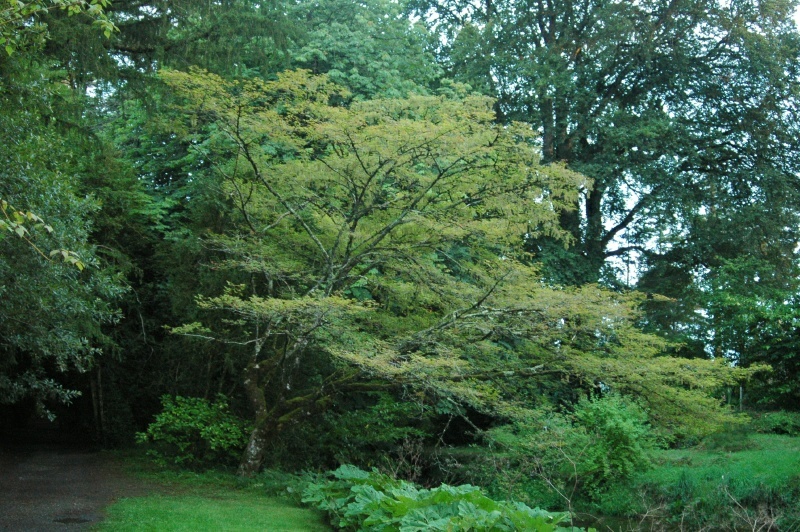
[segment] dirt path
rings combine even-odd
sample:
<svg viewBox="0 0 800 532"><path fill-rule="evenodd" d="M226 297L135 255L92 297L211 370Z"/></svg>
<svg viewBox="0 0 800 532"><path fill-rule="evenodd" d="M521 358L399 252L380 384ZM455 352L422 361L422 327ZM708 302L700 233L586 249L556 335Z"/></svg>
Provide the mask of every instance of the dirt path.
<svg viewBox="0 0 800 532"><path fill-rule="evenodd" d="M86 530L103 519L103 509L119 497L143 495L151 491L145 483L132 478L123 471L120 465L105 453L94 451L84 446L69 446L49 444L6 446L0 449L0 531Z"/></svg>

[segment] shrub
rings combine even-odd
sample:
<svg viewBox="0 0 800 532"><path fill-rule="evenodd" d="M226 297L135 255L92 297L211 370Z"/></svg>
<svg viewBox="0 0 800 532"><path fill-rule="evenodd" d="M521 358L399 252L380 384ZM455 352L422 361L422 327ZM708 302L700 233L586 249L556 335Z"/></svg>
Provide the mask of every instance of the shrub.
<svg viewBox="0 0 800 532"><path fill-rule="evenodd" d="M331 451L338 463L353 463L370 466L380 463L387 457L402 450L409 442L418 442L425 438L427 432L415 426L426 414L420 404L398 400L387 393L376 393L377 401L371 406L351 410L337 414L330 414L327 419L329 426L323 441Z"/></svg>
<svg viewBox="0 0 800 532"><path fill-rule="evenodd" d="M572 414L560 413L545 408L531 412L509 424L495 427L483 433L487 444L483 447L464 450L457 455L459 479L484 486L491 496L537 503L547 507L571 510L575 507L606 512L612 507L614 515L633 515L642 508L642 502L636 494L620 489L620 485L629 481L635 474L650 467L653 454L659 446L657 435L649 427L647 413L634 402L615 393L597 398L581 400L576 406Z"/></svg>
<svg viewBox="0 0 800 532"><path fill-rule="evenodd" d="M651 454L656 448L656 440L648 425L648 414L635 403L619 395L611 394L598 398L581 400L575 410L574 415L577 425L584 431L575 431L567 436L568 443L577 457L577 472L583 483L592 491L598 491L608 484L630 478L635 472L648 468L651 462Z"/></svg>
<svg viewBox="0 0 800 532"><path fill-rule="evenodd" d="M303 493L303 501L329 513L333 526L343 530L374 530L378 531L401 530L405 532L426 531L512 531L516 530L537 531L566 530L557 526L569 518L569 513L552 513L537 508L533 509L519 502L498 502L487 497L479 488L470 485L450 486L445 484L433 489L422 489L411 483L394 479L373 469L371 473L346 465L318 480L309 483Z"/></svg>
<svg viewBox="0 0 800 532"><path fill-rule="evenodd" d="M753 426L757 432L764 433L770 433L794 436L800 435L800 412L778 411L773 412L768 412L761 415L754 419Z"/></svg>
<svg viewBox="0 0 800 532"><path fill-rule="evenodd" d="M248 425L230 412L226 396L219 394L214 402L210 402L206 399L166 395L162 397L163 410L148 427L145 433L137 433L137 442L151 444L148 454L161 464L170 464L192 468L198 468L236 463L247 441L249 430Z"/></svg>
<svg viewBox="0 0 800 532"><path fill-rule="evenodd" d="M482 447L474 447L458 458L463 464L460 471L463 480L486 487L491 495L501 498L520 500L530 503L534 501L549 508L569 508L574 494L575 479L571 465L571 451L565 444L568 435L576 429L566 416L547 410L529 412L525 418L519 418L510 424L494 427L483 434L487 444Z"/></svg>

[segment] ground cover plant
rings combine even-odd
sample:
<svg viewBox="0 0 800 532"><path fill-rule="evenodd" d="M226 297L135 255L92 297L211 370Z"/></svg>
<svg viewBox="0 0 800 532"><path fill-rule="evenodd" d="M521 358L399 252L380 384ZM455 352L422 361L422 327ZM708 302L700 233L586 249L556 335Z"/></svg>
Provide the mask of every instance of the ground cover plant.
<svg viewBox="0 0 800 532"><path fill-rule="evenodd" d="M548 511L529 507L522 503L493 501L477 487L469 485L453 486L443 485L430 489L420 488L411 483L393 478L377 471L367 472L352 466L342 466L320 480L310 482L303 492L303 501L329 513L332 523L337 529L348 530L402 531L409 532L464 530L485 531L504 531L525 530L533 532L546 532L564 529L570 518L569 513Z"/></svg>

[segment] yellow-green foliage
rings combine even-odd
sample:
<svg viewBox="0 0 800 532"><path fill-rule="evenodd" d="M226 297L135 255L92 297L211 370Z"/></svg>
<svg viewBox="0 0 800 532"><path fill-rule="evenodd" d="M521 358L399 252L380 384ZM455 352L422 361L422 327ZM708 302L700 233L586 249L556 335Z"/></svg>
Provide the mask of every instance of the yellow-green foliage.
<svg viewBox="0 0 800 532"><path fill-rule="evenodd" d="M225 179L226 192L239 211L246 234L216 240L218 247L236 256L245 268L275 277L287 277L307 291L321 290L326 296L364 279L374 266L399 272L401 279L380 278L399 293L420 289L423 279L438 286L447 282L443 259L451 245L479 240L482 246L498 246L489 260L497 260L497 252L514 253L524 233L562 235L557 223L558 213L573 202L586 179L557 166L540 166L529 128L519 125L506 128L493 124L492 100L473 96L460 100L422 96L404 100L384 100L355 103L348 108L326 105L338 90L323 78L300 72L284 73L276 82L227 82L211 74L195 71L188 74L169 71L162 76L187 99L187 126L211 119L216 129L203 148L213 157Z"/></svg>
<svg viewBox="0 0 800 532"><path fill-rule="evenodd" d="M182 99L186 119L173 127L215 164L232 208L236 230L210 236L207 243L225 254L224 266L251 274L253 284L197 301L204 308L235 313L231 331L203 332L255 347L244 380L274 395L250 399L262 408L257 428L277 418L279 426L325 402L324 395L354 379L372 379L412 388L506 418L520 416L539 401L531 386L545 380L583 389L610 389L642 398L655 422L683 434L710 431L730 418L712 395L720 386L748 377L718 361L675 359L665 354L666 342L635 328L641 296L615 293L593 286L573 290L545 287L521 250L523 238L542 234L565 239L557 218L590 182L558 165L541 166L531 128L523 124L495 125L491 99L475 96L456 98L425 96L330 105L349 96L326 79L300 71L284 73L275 81L227 81L199 70L161 74ZM291 375L314 355L348 370L301 391Z"/></svg>

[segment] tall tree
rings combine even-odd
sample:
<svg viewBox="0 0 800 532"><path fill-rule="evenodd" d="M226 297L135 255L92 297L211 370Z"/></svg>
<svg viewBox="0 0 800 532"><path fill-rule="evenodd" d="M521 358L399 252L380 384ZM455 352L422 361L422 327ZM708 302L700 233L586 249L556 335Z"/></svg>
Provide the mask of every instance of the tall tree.
<svg viewBox="0 0 800 532"><path fill-rule="evenodd" d="M101 260L90 239L91 224L99 205L79 188L84 171L80 162L85 155L75 141L77 136L53 119L53 102L69 90L34 63L15 56L0 64L4 72L0 102L0 160L0 195L5 225L24 222L20 213L28 220L44 222L15 227L16 234L0 236L0 405L30 401L41 414L50 414L52 406L73 400L80 392L64 384L64 375L70 372L87 375L109 342L104 328L118 318L114 303L124 289L114 270Z"/></svg>
<svg viewBox="0 0 800 532"><path fill-rule="evenodd" d="M212 161L221 179L234 222L224 233L207 235L206 243L223 254L217 265L245 282L197 299L200 308L220 317L212 327L195 323L176 329L186 335L225 342L235 354L242 385L254 412L254 428L239 471L250 475L259 469L272 443L286 426L312 418L329 406L340 393L401 385L498 416L511 416L537 402L529 383L557 375L587 389L604 386L647 396L659 421L678 430L699 430L695 420L703 419L708 428L725 417L706 392L734 378L731 368L719 363L659 357L664 342L635 329L631 300L591 287L577 292L545 289L532 269L519 261L524 233L562 237L558 215L573 202L585 178L558 165L541 166L528 125L495 125L491 100L477 96L447 97L417 96L402 100L374 100L337 108L328 103L347 96L325 78L290 71L267 83L255 80L232 82L200 71L164 73L165 80L185 99L186 120L175 131L191 135L204 157Z"/></svg>
<svg viewBox="0 0 800 532"><path fill-rule="evenodd" d="M798 33L792 18L797 2L783 1L654 0L643 2L532 0L465 2L457 0L418 0L415 11L443 34L441 53L451 75L497 96L500 119L525 119L541 131L544 161L562 161L593 179L593 185L584 194L580 207L563 215L562 226L574 236L571 258L543 242L531 242L533 250L551 264L550 274L556 281L581 282L597 280L606 261L614 257L648 257L647 269L669 247L677 246L675 235L694 235L696 220L711 215L719 224L729 218L731 231L744 219L733 211L746 205L745 224L753 211L765 222L759 232L768 236L745 247L769 241L773 253L785 260L784 227L796 227L797 179L800 152L796 149L798 88ZM559 263L571 271L566 276L557 271Z"/></svg>
<svg viewBox="0 0 800 532"><path fill-rule="evenodd" d="M420 22L412 23L403 11L404 3L382 0L359 3L342 0L325 0L312 2L298 2L291 11L298 24L304 26L305 32L293 41L289 51L292 67L309 69L316 74L327 74L333 82L349 89L356 97L368 99L378 97L404 97L411 93L426 93L438 86L442 68L437 64L433 55L435 37Z"/></svg>

